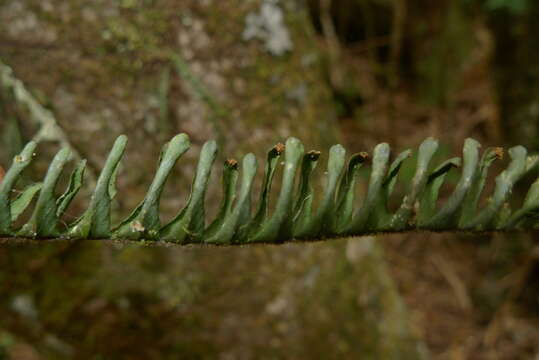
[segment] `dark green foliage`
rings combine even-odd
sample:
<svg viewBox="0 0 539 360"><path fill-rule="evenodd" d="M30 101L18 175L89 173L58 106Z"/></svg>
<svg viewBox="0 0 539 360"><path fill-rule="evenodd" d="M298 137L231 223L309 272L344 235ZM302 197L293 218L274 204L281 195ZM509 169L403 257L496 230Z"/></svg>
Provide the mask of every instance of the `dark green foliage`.
<svg viewBox="0 0 539 360"><path fill-rule="evenodd" d="M496 177L494 191L482 209L478 209L490 165L502 156L501 148L487 148L481 158L479 152L480 144L472 139L466 139L463 152L462 174L453 192L441 205L437 206L439 193L448 171L461 166L461 158L453 158L434 166L430 164L439 142L430 138L421 143L417 156L416 172L394 214L388 206L402 165L413 152L407 149L390 162L390 146L385 143L377 145L373 152L370 176L365 197L361 202L355 199L357 170L369 159L366 153L352 155L346 167L346 151L340 144L330 148L324 189L319 196L312 188L318 174L315 170L320 154L316 151L305 152L302 143L296 138L289 138L285 145L279 144L269 151L262 188L256 211L252 212L252 189L258 166L253 154L246 155L240 168L235 160L226 160L223 173L223 196L217 217L210 222L205 219L204 200L210 174L217 155L217 143L209 140L203 147L187 204L171 222L162 226L159 217L159 202L166 180L179 158L188 150L190 143L186 134L179 134L165 145L161 154L156 175L145 198L127 219L114 228L110 224L111 202L115 194L115 177L128 139L121 135L114 145L98 181L87 210L72 225L62 226L61 217L83 184L85 161L80 162L71 175L67 190L58 199L55 194L56 186L70 155L69 149L60 150L53 160L43 182L31 185L13 199L11 193L18 177L32 159L36 143L29 143L15 159L0 186L0 235L40 239L53 238L85 239L90 238L166 241L182 244L195 243L230 244L261 243L280 243L297 239L305 241L383 232L395 232L418 229L455 231L460 230L481 231L531 229L536 226L539 209L538 180L531 186L522 208L511 213L509 201L514 185L528 173L535 170L539 163L538 156L528 156L526 148L519 146L509 149L510 162L507 168ZM282 154L284 154L282 182L273 211L268 208L272 182ZM13 225L38 192L39 196L30 219L18 230ZM241 171L241 184L238 194L235 187Z"/></svg>

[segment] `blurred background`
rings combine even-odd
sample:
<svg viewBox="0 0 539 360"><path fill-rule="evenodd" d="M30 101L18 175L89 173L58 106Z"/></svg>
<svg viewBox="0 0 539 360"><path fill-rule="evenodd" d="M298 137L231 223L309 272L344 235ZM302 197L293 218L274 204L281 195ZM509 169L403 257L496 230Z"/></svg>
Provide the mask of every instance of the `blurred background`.
<svg viewBox="0 0 539 360"><path fill-rule="evenodd" d="M75 218L85 207L88 193L117 135L126 133L130 140L119 176L115 213L117 222L142 199L153 176L161 146L177 132L189 133L193 145L176 166L161 206L163 223L175 215L185 203L199 151L205 140L217 139L222 147L218 162L253 151L261 162L268 148L292 135L300 138L308 149L327 150L331 144L341 143L351 152L370 151L377 142L389 142L395 152L417 147L427 135L441 139L440 157L458 156L465 138L471 136L488 146L526 145L531 152L539 149L539 3L532 0L143 0L0 0L0 163L5 170L27 140L39 139L38 155L21 183L39 180L59 146L69 146L79 157L88 159L87 185L70 209L66 222ZM323 243L223 248L118 246L94 242L0 247L0 359L429 359L539 359L539 250L532 234L497 234L471 237L466 235L413 233L402 235L342 239ZM206 203L212 215L220 200L219 166L215 167ZM415 167L411 159L403 169L403 178L411 177Z"/></svg>

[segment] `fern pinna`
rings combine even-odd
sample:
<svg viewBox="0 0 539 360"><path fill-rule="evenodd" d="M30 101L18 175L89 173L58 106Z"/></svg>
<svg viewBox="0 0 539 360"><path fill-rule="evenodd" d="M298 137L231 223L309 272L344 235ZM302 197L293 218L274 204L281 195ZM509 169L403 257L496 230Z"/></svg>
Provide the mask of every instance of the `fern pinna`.
<svg viewBox="0 0 539 360"><path fill-rule="evenodd" d="M234 159L225 161L222 177L222 200L217 216L209 222L206 218L204 204L208 181L217 153L216 141L207 141L202 148L187 204L172 221L162 226L159 216L160 197L168 177L179 158L189 149L190 143L187 135L179 134L163 147L155 176L144 199L123 222L115 226L111 225L111 202L115 194L116 173L128 139L122 135L116 140L97 182L87 208L74 223L65 225L61 218L83 184L85 161L81 161L72 172L67 188L61 196L54 195L57 183L70 156L70 149L61 149L53 159L43 182L30 185L13 198L12 193L18 178L33 159L36 142L29 142L20 154L15 157L0 186L0 236L14 238L48 239L55 238L78 239L119 239L170 242L182 244L195 243L222 244L277 243L298 240L304 241L387 232L398 232L415 230L480 232L485 231L531 229L536 226L539 209L539 179L532 184L520 209L512 212L508 202L515 184L539 165L539 156L529 156L525 147L519 146L508 149L510 161L506 169L496 176L494 189L483 208L479 208L480 198L485 185L489 166L503 155L502 148L486 148L480 156L480 144L472 139L465 139L462 158L455 157L436 165L431 164L439 142L429 137L419 146L414 174L396 211L390 211L389 202L402 164L413 153L407 149L390 161L390 146L385 143L377 144L370 157L367 153L353 154L346 163L346 150L340 145L334 145L329 152L324 190L314 202L313 181L320 151L305 152L302 144L297 138L289 138L285 144L278 144L268 152L262 185L255 211L251 211L252 189L258 165L254 154L246 154L239 165ZM461 167L461 175L453 191L442 204L438 205L439 192L449 170ZM355 195L359 169L368 164L370 171L366 194L360 199ZM272 211L268 209L273 177L282 162L282 183ZM16 220L32 202L37 195L32 214L21 228L14 228Z"/></svg>

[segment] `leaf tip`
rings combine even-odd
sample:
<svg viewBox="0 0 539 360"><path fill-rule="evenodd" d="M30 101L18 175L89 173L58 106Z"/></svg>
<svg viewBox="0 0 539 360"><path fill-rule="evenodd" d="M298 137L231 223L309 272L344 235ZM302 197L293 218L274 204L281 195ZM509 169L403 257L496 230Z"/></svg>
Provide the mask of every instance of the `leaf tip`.
<svg viewBox="0 0 539 360"><path fill-rule="evenodd" d="M307 153L308 156L311 161L317 161L320 156L321 152L316 150L312 150Z"/></svg>
<svg viewBox="0 0 539 360"><path fill-rule="evenodd" d="M238 165L238 161L236 159L230 158L225 161L225 166L226 166L233 169L237 169Z"/></svg>
<svg viewBox="0 0 539 360"><path fill-rule="evenodd" d="M495 147L494 150L495 157L500 160L503 159L504 155L504 151L503 147Z"/></svg>
<svg viewBox="0 0 539 360"><path fill-rule="evenodd" d="M274 147L273 149L277 154L278 155L282 154L285 151L286 147L283 143L277 143Z"/></svg>

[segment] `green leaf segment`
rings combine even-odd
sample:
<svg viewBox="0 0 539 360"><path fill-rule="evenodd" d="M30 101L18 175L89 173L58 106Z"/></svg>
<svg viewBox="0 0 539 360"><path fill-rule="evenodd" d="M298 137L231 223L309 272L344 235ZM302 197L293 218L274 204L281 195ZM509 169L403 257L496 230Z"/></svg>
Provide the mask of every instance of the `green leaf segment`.
<svg viewBox="0 0 539 360"><path fill-rule="evenodd" d="M180 133L163 147L154 178L145 197L128 218L115 226L111 224L111 208L115 193L116 176L128 139L122 135L116 140L100 175L86 210L70 225L61 219L83 184L86 161L78 163L70 176L67 188L62 195L57 196L57 185L71 156L69 149L61 149L53 159L43 182L32 184L22 191L15 191L16 182L34 156L36 144L31 141L15 159L0 184L0 237L42 239L60 238L71 239L118 239L177 243L182 244L200 243L217 244L280 243L291 241L306 241L369 234L418 230L483 232L488 231L533 229L539 227L539 179L532 184L520 209L512 212L509 201L514 187L528 173L535 172L539 164L539 156L529 156L525 147L517 146L508 150L510 161L506 169L496 177L493 192L482 201L481 195L485 187L489 166L504 156L501 148L488 148L480 155L480 144L472 139L466 139L462 156L433 165L438 145L436 140L428 138L421 144L414 158L409 149L392 158L389 144L376 145L371 156L364 152L351 155L347 162L345 149L340 145L333 146L329 152L327 167L324 172L316 172L320 151L305 152L302 142L290 137L285 144L277 144L268 153L256 207L252 206L252 196L258 165L254 154L247 154L240 164L231 158L225 162L222 174L222 195L220 208L215 218L208 221L205 214L205 194L218 152L216 141L208 141L203 146L187 203L169 223L161 224L159 213L159 204L166 181L179 159L191 147L188 136ZM405 194L397 205L391 199L402 164L415 158L415 172L409 184L403 184ZM462 166L460 177L453 191L441 202L439 194L448 173ZM365 196L357 197L359 169L370 164ZM272 183L279 170L281 183L271 208ZM17 226L17 221L32 203L36 203L25 224ZM323 177L323 191L314 191L318 177Z"/></svg>

